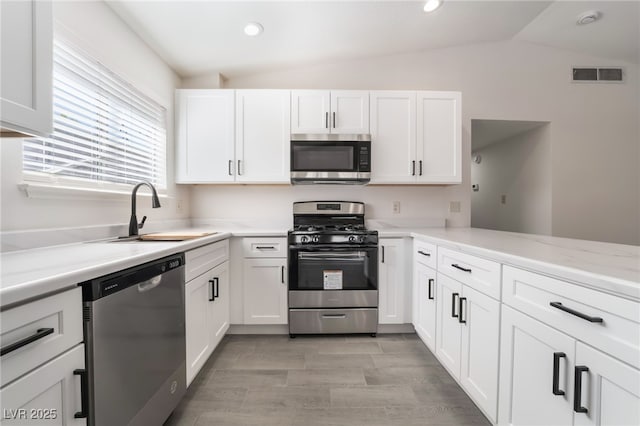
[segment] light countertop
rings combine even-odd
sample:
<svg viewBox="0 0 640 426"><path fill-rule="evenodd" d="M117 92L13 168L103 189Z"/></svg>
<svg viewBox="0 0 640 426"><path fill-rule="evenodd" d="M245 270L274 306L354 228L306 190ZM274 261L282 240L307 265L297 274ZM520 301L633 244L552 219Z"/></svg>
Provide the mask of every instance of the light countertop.
<svg viewBox="0 0 640 426"><path fill-rule="evenodd" d="M410 237L421 239L507 264L586 285L594 288L640 301L640 247L562 238L468 228L378 228L380 237ZM286 237L286 229L257 229L247 228L229 229L198 227L189 230L216 232L216 234L196 239L177 242L117 242L97 241L54 246L11 252L1 254L0 308L6 307L74 286L81 282L175 253L185 251L234 236L243 237Z"/></svg>

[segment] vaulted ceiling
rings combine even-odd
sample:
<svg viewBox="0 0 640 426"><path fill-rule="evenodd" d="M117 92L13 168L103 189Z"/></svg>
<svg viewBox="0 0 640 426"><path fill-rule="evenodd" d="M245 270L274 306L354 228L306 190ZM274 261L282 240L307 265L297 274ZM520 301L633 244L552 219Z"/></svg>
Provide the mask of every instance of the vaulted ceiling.
<svg viewBox="0 0 640 426"><path fill-rule="evenodd" d="M231 76L288 67L433 49L465 44L511 40L525 41L591 54L616 61L638 63L640 58L640 2L634 1L469 1L448 0L432 14L425 14L422 9L424 2L415 1L152 1L108 1L112 9L176 71L183 77L215 72ZM576 21L581 12L598 10L603 18L589 25L577 25ZM259 22L264 28L264 33L256 37L247 37L242 30L248 22Z"/></svg>

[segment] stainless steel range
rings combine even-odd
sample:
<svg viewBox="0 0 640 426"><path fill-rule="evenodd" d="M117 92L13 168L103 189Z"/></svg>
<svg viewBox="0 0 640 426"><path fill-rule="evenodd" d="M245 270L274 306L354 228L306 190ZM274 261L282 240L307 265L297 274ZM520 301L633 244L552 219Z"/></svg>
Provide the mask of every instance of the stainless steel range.
<svg viewBox="0 0 640 426"><path fill-rule="evenodd" d="M289 330L291 338L299 334L367 333L375 336L377 332L378 314L378 231L366 230L364 222L364 203L339 201L294 202L293 211L294 228L288 233L289 255Z"/></svg>

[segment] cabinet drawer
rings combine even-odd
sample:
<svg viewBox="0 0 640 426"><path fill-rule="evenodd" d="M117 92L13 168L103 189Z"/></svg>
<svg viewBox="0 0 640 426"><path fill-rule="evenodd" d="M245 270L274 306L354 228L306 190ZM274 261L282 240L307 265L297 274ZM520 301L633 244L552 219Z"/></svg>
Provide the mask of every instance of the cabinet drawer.
<svg viewBox="0 0 640 426"><path fill-rule="evenodd" d="M413 253L415 261L429 267L433 269L437 269L437 256L436 245L424 241L414 240L414 249Z"/></svg>
<svg viewBox="0 0 640 426"><path fill-rule="evenodd" d="M256 258L262 257L269 258L278 258L287 257L287 238L243 238L242 242L243 248L243 257Z"/></svg>
<svg viewBox="0 0 640 426"><path fill-rule="evenodd" d="M505 265L503 277L503 303L529 315L573 337L601 350L640 369L640 303L607 294L564 281L511 267Z"/></svg>
<svg viewBox="0 0 640 426"><path fill-rule="evenodd" d="M185 281L187 282L213 268L229 259L229 240L224 240L186 252L185 256L186 260Z"/></svg>
<svg viewBox="0 0 640 426"><path fill-rule="evenodd" d="M500 300L500 285L501 267L500 263L441 247L438 247L438 271L467 285L476 290L496 299Z"/></svg>
<svg viewBox="0 0 640 426"><path fill-rule="evenodd" d="M324 310L320 309L289 309L289 328L291 334L314 334L337 333L377 333L378 315L378 310L374 308L360 308L356 309L328 309Z"/></svg>
<svg viewBox="0 0 640 426"><path fill-rule="evenodd" d="M1 382L2 386L55 357L83 340L82 296L80 287L16 307L0 313L0 324L1 333L0 340L3 351L9 350L12 345L20 346L4 355L0 358L1 372ZM22 346L16 344L20 342L27 342L32 341Z"/></svg>

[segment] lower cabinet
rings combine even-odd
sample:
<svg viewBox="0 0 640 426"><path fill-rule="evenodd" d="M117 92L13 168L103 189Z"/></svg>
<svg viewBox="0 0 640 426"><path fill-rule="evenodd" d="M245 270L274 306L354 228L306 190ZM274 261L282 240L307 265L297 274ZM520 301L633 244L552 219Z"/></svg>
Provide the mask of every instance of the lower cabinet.
<svg viewBox="0 0 640 426"><path fill-rule="evenodd" d="M185 287L186 343L187 373L187 385L189 385L211 354L226 332L229 327L229 261L225 262L188 282Z"/></svg>
<svg viewBox="0 0 640 426"><path fill-rule="evenodd" d="M2 403L2 425L25 425L42 424L71 425L78 426L86 424L86 413L82 413L81 392L81 380L79 375L75 375L74 371L84 368L84 345L80 344L15 381L4 387L0 391L0 399Z"/></svg>
<svg viewBox="0 0 640 426"><path fill-rule="evenodd" d="M420 263L415 263L414 278L414 327L418 335L429 349L434 353L436 349L436 271Z"/></svg>
<svg viewBox="0 0 640 426"><path fill-rule="evenodd" d="M552 424L557 425L640 425L640 371L631 367L612 357L503 304L501 367L499 409L499 423L506 425Z"/></svg>
<svg viewBox="0 0 640 426"><path fill-rule="evenodd" d="M492 421L496 421L497 413L498 385L498 368L500 316L500 302L438 272L437 279L437 312L436 355L443 364L460 383L467 392L489 417Z"/></svg>
<svg viewBox="0 0 640 426"><path fill-rule="evenodd" d="M287 324L288 307L287 302L287 258L272 258L264 257L262 258L245 258L243 264L243 300L244 324Z"/></svg>
<svg viewBox="0 0 640 426"><path fill-rule="evenodd" d="M380 240L378 255L378 278L379 300L379 324L402 324L408 322L408 318L405 318L406 312L410 310L406 303L406 282L404 259L404 240L401 238L384 238Z"/></svg>

